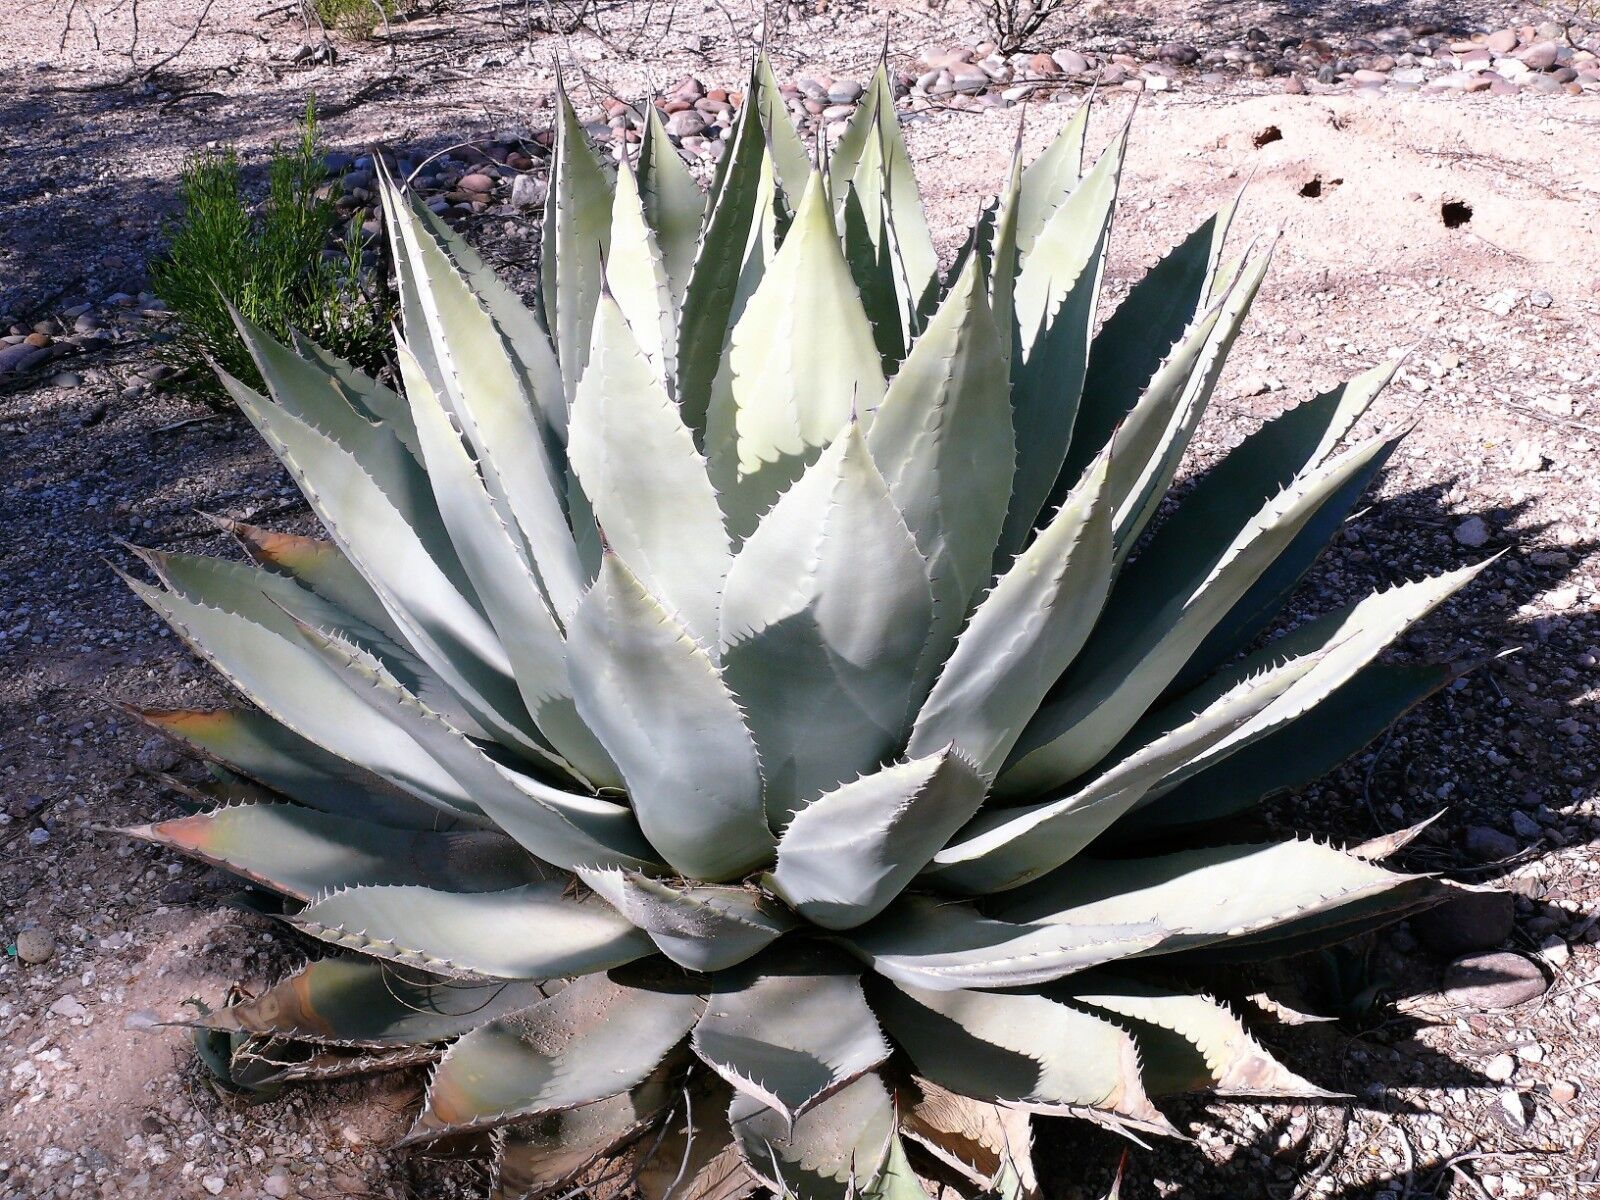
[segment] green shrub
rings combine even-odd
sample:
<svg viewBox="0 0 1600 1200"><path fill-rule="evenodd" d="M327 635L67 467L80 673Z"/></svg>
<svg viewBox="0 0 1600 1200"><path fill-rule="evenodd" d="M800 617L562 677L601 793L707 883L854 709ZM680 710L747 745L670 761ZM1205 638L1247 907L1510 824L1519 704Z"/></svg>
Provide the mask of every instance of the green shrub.
<svg viewBox="0 0 1600 1200"><path fill-rule="evenodd" d="M311 16L327 30L338 32L350 37L363 39L371 37L377 28L396 15L397 6L393 0L303 0Z"/></svg>
<svg viewBox="0 0 1600 1200"><path fill-rule="evenodd" d="M383 366L390 309L385 279L362 279L360 231L353 220L340 253L326 250L340 217L323 185L329 182L318 147L314 102L309 100L300 137L292 146L274 148L268 170L267 196L259 206L252 206L245 195L239 158L234 148L194 158L183 169L180 189L184 212L170 230L167 253L152 266L153 289L176 317L176 329L162 356L200 389L217 391L208 360L245 379L261 379L234 327L228 304L283 339L295 330L370 371Z"/></svg>

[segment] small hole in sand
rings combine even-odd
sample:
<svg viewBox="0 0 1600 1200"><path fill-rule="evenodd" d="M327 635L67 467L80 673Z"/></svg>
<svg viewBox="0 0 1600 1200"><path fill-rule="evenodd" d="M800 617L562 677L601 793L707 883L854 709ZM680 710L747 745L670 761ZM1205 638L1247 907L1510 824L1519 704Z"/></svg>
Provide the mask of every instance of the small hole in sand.
<svg viewBox="0 0 1600 1200"><path fill-rule="evenodd" d="M1467 224L1472 219L1473 210L1470 204L1457 199L1447 199L1442 202L1440 210L1441 219L1446 228L1455 229Z"/></svg>
<svg viewBox="0 0 1600 1200"><path fill-rule="evenodd" d="M1323 185L1320 175L1304 183L1299 190L1300 196L1308 198L1317 198L1322 195Z"/></svg>
<svg viewBox="0 0 1600 1200"><path fill-rule="evenodd" d="M1274 142L1282 140L1283 134L1277 125L1269 125L1254 136L1253 143L1256 148L1262 148Z"/></svg>

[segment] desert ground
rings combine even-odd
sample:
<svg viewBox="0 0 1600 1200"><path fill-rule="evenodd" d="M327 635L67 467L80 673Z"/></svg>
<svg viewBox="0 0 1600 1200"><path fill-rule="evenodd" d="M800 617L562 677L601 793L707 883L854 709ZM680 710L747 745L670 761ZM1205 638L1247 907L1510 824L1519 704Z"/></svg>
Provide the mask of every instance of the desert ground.
<svg viewBox="0 0 1600 1200"><path fill-rule="evenodd" d="M1330 777L1267 808L1260 820L1355 842L1441 814L1399 861L1510 894L1401 925L1350 950L1238 981L1240 1009L1297 1070L1349 1099L1295 1106L1185 1098L1167 1108L1189 1139L1136 1148L1081 1124L1041 1121L1038 1152L1048 1197L1099 1199L1128 1150L1123 1196L1212 1200L1576 1198L1600 1195L1600 555L1600 91L1545 84L1508 67L1507 87L1428 86L1442 71L1372 57L1427 34L1447 42L1529 26L1524 46L1568 14L1502 0L1404 4L1143 0L1079 9L1029 50L1083 52L1101 64L1089 144L1103 146L1137 102L1103 310L1168 247L1245 186L1235 237L1278 240L1274 266L1197 440L1191 470L1287 405L1398 352L1406 364L1365 424L1413 427L1366 506L1352 518L1294 605L1309 613L1406 579L1498 555L1481 579L1406 640L1399 654L1479 665ZM0 22L0 326L23 369L0 371L0 1193L14 1200L78 1197L454 1197L480 1194L476 1167L391 1149L420 1090L418 1074L296 1088L254 1107L217 1095L171 1017L276 979L309 952L291 932L221 904L234 887L223 875L102 831L178 811L156 774L194 770L110 704L204 705L224 692L116 579L124 543L231 553L206 512L299 529L311 520L297 492L243 420L162 386L156 351L165 319L145 292L186 157L227 142L257 166L315 93L328 146L348 164L382 145L417 163L488 164L488 192L449 200L452 216L519 285L527 286L540 211L510 199L520 173L503 150L548 130L555 65L566 67L585 119L604 121L603 99L701 85L741 88L753 40L763 34L782 80L865 81L885 41L895 69L921 77L985 38L976 8L847 0L757 9L744 0L600 4L571 32L549 32L549 5L456 0L364 40L323 36L290 5L260 0L5 0ZM982 196L998 187L1018 128L1037 151L1087 93L1082 76L1024 89L1026 105L920 92L904 123L942 254L953 255ZM1361 61L1326 73L1214 69L1206 53L1325 37ZM1460 954L1516 953L1519 975L1487 989L1463 984ZM1294 1008L1339 1017L1306 1025L1253 994L1288 995ZM1578 15L1562 36L1600 34L1600 14Z"/></svg>

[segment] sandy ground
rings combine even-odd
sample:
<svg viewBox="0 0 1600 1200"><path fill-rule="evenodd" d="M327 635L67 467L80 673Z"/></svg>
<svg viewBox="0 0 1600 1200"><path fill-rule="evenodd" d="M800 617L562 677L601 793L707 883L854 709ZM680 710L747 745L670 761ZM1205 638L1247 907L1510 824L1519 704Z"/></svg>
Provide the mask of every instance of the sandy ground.
<svg viewBox="0 0 1600 1200"><path fill-rule="evenodd" d="M1446 959L1404 927L1343 961L1383 997L1336 1024L1261 1031L1309 1076L1355 1100L1311 1109L1183 1101L1171 1110L1196 1140L1133 1153L1125 1197L1583 1197L1600 1190L1600 1027L1596 833L1600 540L1600 106L1590 97L1291 96L1263 82L1145 96L1134 126L1110 275L1113 294L1249 179L1239 236L1280 238L1274 267L1196 446L1197 464L1287 404L1405 347L1411 356L1369 423L1416 423L1367 509L1353 519L1300 601L1309 610L1505 550L1477 585L1406 642L1403 653L1462 660L1499 655L1333 777L1273 807L1267 822L1362 838L1447 810L1406 862L1474 882L1500 882L1518 894L1514 948L1542 958L1551 987L1515 1009L1479 1012L1439 992ZM196 996L215 1005L233 979L258 988L304 952L261 921L218 906L226 880L91 829L173 811L148 771L174 765L104 701L201 704L222 694L111 575L117 538L186 550L223 548L197 510L303 525L298 495L243 425L166 394L120 397L153 353L139 331L67 363L77 383L38 378L0 388L0 653L0 932L39 928L56 939L55 957L33 967L0 955L0 1196L451 1196L475 1182L471 1170L387 1151L418 1085L412 1077L299 1090L253 1109L216 1098L175 1030L145 1028ZM66 3L13 3L0 29L0 308L27 325L138 285L185 156L224 139L253 152L286 135L310 90L324 107L329 145L356 153L376 141L423 151L544 125L554 57L582 66L597 89L629 94L688 73L736 87L757 13L715 3L646 38L643 9L607 10L599 37L522 36L519 5L484 4L402 30L395 47L343 45L336 65L292 65L303 31L261 1L216 0L195 42L150 81L117 82L181 45L202 6L193 0L143 0L137 60L118 55L131 36L127 6L79 5L63 43ZM980 194L998 183L1018 119L1014 111L922 115L906 125L942 250L953 250ZM772 21L779 71L865 75L891 15L838 3ZM1224 36L1251 23L1297 32L1334 18L1389 23L1390 11L1191 3L1167 7L1123 36ZM1122 1151L1106 1137L1053 1122L1040 1136L1051 1196L1100 1196ZM895 54L975 39L975 24L951 8L891 14ZM468 227L514 270L524 264L527 221L497 213ZM1540 15L1481 6L1444 15L1466 30ZM1348 1000L1326 961L1296 968L1308 992ZM1100 102L1092 138L1102 144L1134 100L1114 91ZM1029 113L1027 142L1039 146L1070 110L1047 103ZM1484 829L1514 838L1514 853L1484 852ZM1447 203L1471 212L1447 226Z"/></svg>

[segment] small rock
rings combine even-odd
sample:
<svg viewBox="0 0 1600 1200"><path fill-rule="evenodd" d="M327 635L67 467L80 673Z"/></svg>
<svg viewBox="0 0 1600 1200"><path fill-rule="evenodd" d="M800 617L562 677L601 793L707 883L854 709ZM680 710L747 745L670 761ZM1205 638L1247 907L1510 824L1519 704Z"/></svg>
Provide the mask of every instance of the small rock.
<svg viewBox="0 0 1600 1200"><path fill-rule="evenodd" d="M699 136L705 133L707 125L703 115L691 108L670 115L665 126L668 134L674 137L681 138Z"/></svg>
<svg viewBox="0 0 1600 1200"><path fill-rule="evenodd" d="M1550 1099L1557 1104L1569 1104L1577 1097L1579 1090L1578 1086L1574 1081L1562 1079L1552 1082L1549 1086L1548 1091Z"/></svg>
<svg viewBox="0 0 1600 1200"><path fill-rule="evenodd" d="M1285 82L1283 91L1287 94L1296 95L1304 95L1307 91L1305 81L1297 74L1291 74Z"/></svg>
<svg viewBox="0 0 1600 1200"><path fill-rule="evenodd" d="M1510 53L1518 45L1518 37L1515 31L1508 29L1503 29L1490 34L1485 44L1485 48L1493 55L1500 56Z"/></svg>
<svg viewBox="0 0 1600 1200"><path fill-rule="evenodd" d="M1049 54L1037 53L1028 58L1028 70L1035 75L1048 78L1060 74L1060 67L1054 58Z"/></svg>
<svg viewBox="0 0 1600 1200"><path fill-rule="evenodd" d="M16 956L23 963L33 965L41 964L51 959L55 951L55 941L49 933L39 928L32 928L19 931L15 941Z"/></svg>
<svg viewBox="0 0 1600 1200"><path fill-rule="evenodd" d="M1515 836L1525 841L1534 841L1542 836L1543 831L1539 823L1527 814L1519 810L1513 812L1511 816L1511 822Z"/></svg>
<svg viewBox="0 0 1600 1200"><path fill-rule="evenodd" d="M832 104L851 104L858 100L864 92L863 84L853 80L836 80L827 90L827 100Z"/></svg>
<svg viewBox="0 0 1600 1200"><path fill-rule="evenodd" d="M544 181L530 174L524 174L514 177L510 199L512 206L520 208L533 208L542 206L547 198L548 186Z"/></svg>
<svg viewBox="0 0 1600 1200"><path fill-rule="evenodd" d="M1556 611L1568 611L1577 605L1580 595L1578 585L1571 584L1553 590L1546 595L1545 602L1550 608Z"/></svg>
<svg viewBox="0 0 1600 1200"><path fill-rule="evenodd" d="M60 997L50 1006L49 1011L52 1015L70 1020L80 1018L86 1015L88 1010L73 994L69 993Z"/></svg>
<svg viewBox="0 0 1600 1200"><path fill-rule="evenodd" d="M1075 51L1068 49L1054 51L1052 58L1063 73L1070 75L1085 73L1091 68L1085 56Z"/></svg>
<svg viewBox="0 0 1600 1200"><path fill-rule="evenodd" d="M1543 469L1545 458L1539 443L1529 440L1521 440L1515 445L1508 465L1514 473L1523 474L1537 473Z"/></svg>
<svg viewBox="0 0 1600 1200"><path fill-rule="evenodd" d="M284 1200L292 1194L292 1185L286 1176L280 1173L275 1173L268 1176L263 1183L263 1191L275 1200Z"/></svg>
<svg viewBox="0 0 1600 1200"><path fill-rule="evenodd" d="M1538 71L1548 70L1555 66L1559 51L1557 45L1551 41L1543 41L1530 46L1519 55L1520 61L1531 70Z"/></svg>
<svg viewBox="0 0 1600 1200"><path fill-rule="evenodd" d="M1564 966L1570 959L1570 949L1565 941L1555 934L1551 934L1544 939L1540 948L1540 957L1554 969L1558 969Z"/></svg>
<svg viewBox="0 0 1600 1200"><path fill-rule="evenodd" d="M1512 288L1494 294L1487 298L1483 305L1484 309L1499 317L1509 316L1521 298L1521 294Z"/></svg>
<svg viewBox="0 0 1600 1200"><path fill-rule="evenodd" d="M1553 298L1550 292L1539 290L1531 293L1529 297L1529 304L1533 307L1541 309L1547 309L1553 306Z"/></svg>
<svg viewBox="0 0 1600 1200"><path fill-rule="evenodd" d="M1157 56L1160 61L1176 65L1189 65L1199 60L1200 53L1194 46L1182 43L1166 43L1157 48Z"/></svg>
<svg viewBox="0 0 1600 1200"><path fill-rule="evenodd" d="M1459 524L1454 531L1454 538L1459 544L1471 548L1483 547L1489 539L1490 534L1486 523L1481 517L1473 516Z"/></svg>
<svg viewBox="0 0 1600 1200"><path fill-rule="evenodd" d="M0 348L0 375L24 372L40 361L49 357L47 350L33 346L24 342Z"/></svg>
<svg viewBox="0 0 1600 1200"><path fill-rule="evenodd" d="M171 905L184 905L193 903L197 897L199 891L193 883L183 880L176 880L165 885L159 894L159 899L162 904Z"/></svg>
<svg viewBox="0 0 1600 1200"><path fill-rule="evenodd" d="M487 194L493 190L494 180L489 176L480 172L473 172L462 177L457 185L460 190L481 194Z"/></svg>
<svg viewBox="0 0 1600 1200"><path fill-rule="evenodd" d="M1502 1090L1495 1105L1491 1110L1497 1120L1510 1132L1517 1134L1524 1132L1529 1124L1529 1111L1524 1097L1515 1089L1508 1089ZM1502 1184L1513 1177L1507 1176L1502 1179Z"/></svg>
<svg viewBox="0 0 1600 1200"><path fill-rule="evenodd" d="M164 738L157 736L146 740L135 755L135 762L143 770L159 773L169 772L179 766L182 761L181 755L171 742Z"/></svg>
<svg viewBox="0 0 1600 1200"><path fill-rule="evenodd" d="M64 388L75 388L81 385L83 379L77 373L68 371L60 371L51 377L50 382L52 386Z"/></svg>
<svg viewBox="0 0 1600 1200"><path fill-rule="evenodd" d="M1442 993L1446 1000L1460 1007L1485 1011L1511 1008L1542 995L1547 987L1546 976L1536 963L1520 954L1501 951L1463 956L1450 965L1443 980Z"/></svg>
<svg viewBox="0 0 1600 1200"><path fill-rule="evenodd" d="M1482 1072L1484 1076L1492 1082L1501 1083L1508 1082L1516 1071L1516 1061L1513 1055L1502 1053L1491 1059L1484 1067Z"/></svg>
<svg viewBox="0 0 1600 1200"><path fill-rule="evenodd" d="M1451 890L1450 899L1413 917L1410 922L1413 931L1424 946L1438 955L1452 957L1473 951L1493 949L1506 941L1513 931L1515 910L1513 897L1508 892L1460 888Z"/></svg>
<svg viewBox="0 0 1600 1200"><path fill-rule="evenodd" d="M226 1186L226 1181L223 1177L215 1175L208 1175L201 1178L202 1185L208 1193L214 1196L220 1194Z"/></svg>
<svg viewBox="0 0 1600 1200"><path fill-rule="evenodd" d="M958 93L973 94L986 90L991 82L989 75L980 67L969 64L962 64L953 68L950 73L953 87Z"/></svg>

